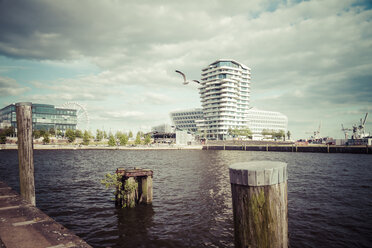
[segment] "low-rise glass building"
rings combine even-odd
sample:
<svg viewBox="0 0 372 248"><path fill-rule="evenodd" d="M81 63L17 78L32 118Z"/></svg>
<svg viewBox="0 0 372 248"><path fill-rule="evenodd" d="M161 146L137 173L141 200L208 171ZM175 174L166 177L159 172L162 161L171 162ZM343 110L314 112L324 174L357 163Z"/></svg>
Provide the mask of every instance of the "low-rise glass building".
<svg viewBox="0 0 372 248"><path fill-rule="evenodd" d="M68 129L75 130L77 125L77 110L73 109L60 108L53 105L47 104L40 104L32 103L32 120L33 130L49 130L53 128L55 130L60 130L63 132ZM16 108L15 104L10 104L0 110L0 126L12 126L16 129L17 128L16 115Z"/></svg>
<svg viewBox="0 0 372 248"><path fill-rule="evenodd" d="M194 109L182 110L178 111L174 111L170 113L171 118L173 123L177 130L183 130L195 133L198 131L198 125L197 127L198 121L204 120L203 119L203 110L200 108L196 108Z"/></svg>
<svg viewBox="0 0 372 248"><path fill-rule="evenodd" d="M253 139L259 139L263 138L262 131L265 130L279 132L277 131L282 131L287 132L288 121L288 117L279 112L260 110L254 107L247 111L248 125L253 134Z"/></svg>

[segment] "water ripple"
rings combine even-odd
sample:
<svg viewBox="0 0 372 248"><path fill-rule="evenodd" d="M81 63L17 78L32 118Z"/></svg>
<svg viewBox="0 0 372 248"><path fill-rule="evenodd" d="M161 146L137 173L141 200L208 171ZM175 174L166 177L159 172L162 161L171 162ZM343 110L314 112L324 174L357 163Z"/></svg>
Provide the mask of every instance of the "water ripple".
<svg viewBox="0 0 372 248"><path fill-rule="evenodd" d="M228 151L163 151L83 150L39 151L34 152L37 206L95 247L233 247L233 226L231 193L229 181L228 165L237 162L256 160L284 161L288 164L288 185L289 235L291 247L372 247L372 171L370 167L372 163L372 157L367 155L341 154L322 154ZM113 196L111 191L104 188L99 182L105 174L114 172L117 167L131 168L136 167L148 168L154 170L154 200L152 205L142 205L132 209L117 209L110 200ZM19 190L17 151L0 151L0 180L6 181L14 189Z"/></svg>

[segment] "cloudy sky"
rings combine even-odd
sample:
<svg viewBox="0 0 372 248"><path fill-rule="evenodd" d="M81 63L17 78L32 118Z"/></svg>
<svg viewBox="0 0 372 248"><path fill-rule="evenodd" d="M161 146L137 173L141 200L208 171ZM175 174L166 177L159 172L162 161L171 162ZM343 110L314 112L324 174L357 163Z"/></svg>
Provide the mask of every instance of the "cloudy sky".
<svg viewBox="0 0 372 248"><path fill-rule="evenodd" d="M220 58L232 58L250 67L252 75L251 94L251 105L261 109L281 112L289 117L289 129L296 138L305 138L307 132L316 130L321 122L321 132L323 136L342 137L341 124L350 127L368 112L372 112L372 4L369 0L283 1L240 0L176 1L121 1L117 0L97 1L0 0L0 108L14 102L27 101L60 105L66 102L78 102L87 108L91 121L91 129L147 131L153 126L166 122L170 123L169 112L181 109L201 107L197 85L182 86L180 77L173 70L178 69L184 71L190 79L200 79L201 69ZM372 132L372 115L367 120L367 131Z"/></svg>

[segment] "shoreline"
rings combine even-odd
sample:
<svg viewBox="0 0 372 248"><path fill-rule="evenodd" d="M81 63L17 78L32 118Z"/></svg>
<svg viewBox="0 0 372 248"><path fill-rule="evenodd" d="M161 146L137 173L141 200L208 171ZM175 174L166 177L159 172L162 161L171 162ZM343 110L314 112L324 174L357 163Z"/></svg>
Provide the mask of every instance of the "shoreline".
<svg viewBox="0 0 372 248"><path fill-rule="evenodd" d="M174 145L168 146L170 145L150 146L114 146L114 147L98 145L87 145L89 146L81 145L52 145L34 144L33 150L202 150L203 146L201 145L184 145L186 146L178 145ZM18 150L18 146L15 144L0 144L0 150Z"/></svg>

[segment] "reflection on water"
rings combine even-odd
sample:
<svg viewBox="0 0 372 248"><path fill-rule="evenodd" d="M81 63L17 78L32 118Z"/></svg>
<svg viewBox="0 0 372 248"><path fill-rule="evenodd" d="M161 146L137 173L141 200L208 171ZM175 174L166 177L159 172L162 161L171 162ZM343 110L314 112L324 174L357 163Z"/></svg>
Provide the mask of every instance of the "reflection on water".
<svg viewBox="0 0 372 248"><path fill-rule="evenodd" d="M231 194L229 180L228 165L233 163L254 160L267 160L282 161L288 164L288 196L290 247L372 247L372 171L370 167L372 163L372 155L338 154L319 154L233 151L188 151L182 150L168 151L78 150L44 151L36 150L34 154L36 195L37 206L95 247L233 247L233 224ZM146 168L154 170L153 187L153 205L141 205L133 209L120 209L110 200L113 196L111 191L105 189L99 182L105 174L114 172L117 167L131 168L136 167ZM17 151L0 151L0 180L6 181L10 186L18 190L18 166Z"/></svg>

